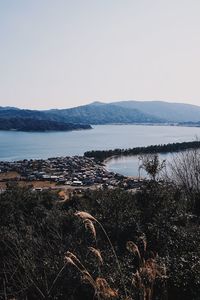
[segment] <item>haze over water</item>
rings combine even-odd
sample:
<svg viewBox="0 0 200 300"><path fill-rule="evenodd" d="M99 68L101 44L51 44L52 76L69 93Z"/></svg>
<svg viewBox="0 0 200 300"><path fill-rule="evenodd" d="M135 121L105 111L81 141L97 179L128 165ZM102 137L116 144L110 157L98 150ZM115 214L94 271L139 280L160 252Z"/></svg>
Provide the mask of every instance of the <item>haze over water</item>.
<svg viewBox="0 0 200 300"><path fill-rule="evenodd" d="M132 125L99 125L97 126L93 126L93 130L88 130L65 132L34 132L30 133L26 132L0 131L0 160L15 161L13 160L48 158L58 156L64 156L83 155L85 151L92 150L103 149L126 148L156 144L190 141L195 139L195 136L200 136L200 128L168 126L154 126Z"/></svg>

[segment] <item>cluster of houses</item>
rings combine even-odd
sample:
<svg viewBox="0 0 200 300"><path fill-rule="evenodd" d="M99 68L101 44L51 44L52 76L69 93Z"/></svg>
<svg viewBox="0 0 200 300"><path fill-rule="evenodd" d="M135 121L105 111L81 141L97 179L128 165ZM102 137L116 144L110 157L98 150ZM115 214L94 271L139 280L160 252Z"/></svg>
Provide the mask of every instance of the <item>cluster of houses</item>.
<svg viewBox="0 0 200 300"><path fill-rule="evenodd" d="M139 187L141 184L140 180L135 179L131 179L118 174L113 173L106 170L103 164L96 162L93 158L89 158L81 156L74 156L72 157L59 157L46 159L32 160L24 160L12 162L0 162L0 172L4 173L9 172L17 172L18 176L17 176L16 180L33 181L44 181L55 182L58 184L81 187L82 186L104 185L111 188L114 187L120 187L128 189L135 188Z"/></svg>

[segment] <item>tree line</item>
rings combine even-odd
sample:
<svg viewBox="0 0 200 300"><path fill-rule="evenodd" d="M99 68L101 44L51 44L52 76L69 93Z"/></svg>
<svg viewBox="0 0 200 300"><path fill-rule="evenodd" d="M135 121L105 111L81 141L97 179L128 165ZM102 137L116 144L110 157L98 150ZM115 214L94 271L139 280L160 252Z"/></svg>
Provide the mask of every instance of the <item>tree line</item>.
<svg viewBox="0 0 200 300"><path fill-rule="evenodd" d="M101 162L108 158L109 158L113 156L120 156L137 155L146 154L165 153L180 152L189 149L196 149L200 148L200 141L189 141L191 142L172 143L156 145L152 145L143 147L137 147L125 149L104 150L96 150L88 151L84 153L84 156L88 157L92 157Z"/></svg>

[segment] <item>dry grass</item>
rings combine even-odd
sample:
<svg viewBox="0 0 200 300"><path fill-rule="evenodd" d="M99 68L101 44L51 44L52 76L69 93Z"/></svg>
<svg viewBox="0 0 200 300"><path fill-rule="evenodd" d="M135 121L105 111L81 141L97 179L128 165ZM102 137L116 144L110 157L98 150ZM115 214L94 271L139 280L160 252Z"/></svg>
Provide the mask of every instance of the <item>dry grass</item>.
<svg viewBox="0 0 200 300"><path fill-rule="evenodd" d="M106 279L98 277L96 280L95 279L97 293L99 293L102 298L105 299L110 299L117 298L118 296L118 291L114 289L110 288L110 287L107 281L106 280Z"/></svg>
<svg viewBox="0 0 200 300"><path fill-rule="evenodd" d="M97 259L100 265L104 264L103 263L103 260L100 250L93 247L89 247L88 249L92 252Z"/></svg>
<svg viewBox="0 0 200 300"><path fill-rule="evenodd" d="M93 287L95 295L99 300L102 299L113 299L117 298L118 294L117 290L111 288L105 278L97 277L95 280L93 277L88 270L87 270L76 256L70 252L68 252L68 253L65 257L65 263L73 266L81 273L82 277L82 282L89 284L90 284L91 287Z"/></svg>
<svg viewBox="0 0 200 300"><path fill-rule="evenodd" d="M66 264L69 264L73 266L81 273L82 277L82 282L89 284L92 288L93 287L95 295L99 300L102 299L112 299L117 298L118 294L117 290L111 288L105 278L103 278L97 277L95 280L91 274L81 262L77 257L77 256L70 252L67 252L65 257L64 259ZM91 251L97 255L98 259L102 259L100 252L96 249L92 248L92 250Z"/></svg>
<svg viewBox="0 0 200 300"><path fill-rule="evenodd" d="M111 250L114 256L117 266L119 273L121 277L121 281L124 288L124 291L127 298L127 293L125 283L124 274L123 274L119 260L113 245L106 231L101 223L90 214L88 212L80 211L79 211L75 213L75 216L77 216L81 218L84 221L88 219L93 222L95 222L99 225L105 236L109 244Z"/></svg>
<svg viewBox="0 0 200 300"><path fill-rule="evenodd" d="M25 181L18 183L21 184L21 183L27 186L27 185L31 185L29 184L33 185L34 188L53 188L57 185L55 183L47 181Z"/></svg>
<svg viewBox="0 0 200 300"><path fill-rule="evenodd" d="M133 253L134 255L138 255L139 259L141 259L141 257L140 252L138 247L134 242L130 241L128 241L126 245L126 247L128 251Z"/></svg>
<svg viewBox="0 0 200 300"><path fill-rule="evenodd" d="M142 300L152 300L153 298L153 292L156 279L158 279L162 281L166 281L167 278L166 273L166 269L165 265L161 265L157 260L158 256L155 256L155 258L148 258L146 251L147 243L146 244L146 240L143 236L138 239L143 241L143 245L144 249L143 254L139 251L139 249L137 245L131 241L127 241L127 250L133 254L133 255L137 255L140 259L139 262L139 266L137 270L133 275L132 282L133 286L138 290L139 290L141 297Z"/></svg>
<svg viewBox="0 0 200 300"><path fill-rule="evenodd" d="M95 227L93 223L90 219L84 219L84 224L86 229L90 231L92 235L95 239L96 241L96 231Z"/></svg>
<svg viewBox="0 0 200 300"><path fill-rule="evenodd" d="M18 172L11 171L13 172L7 172L3 173L5 172L0 173L0 180L6 180L13 179L21 176L20 175Z"/></svg>
<svg viewBox="0 0 200 300"><path fill-rule="evenodd" d="M92 215L87 212L79 211L75 213L75 216L77 216L84 220L88 219L89 220L93 221L97 221Z"/></svg>
<svg viewBox="0 0 200 300"><path fill-rule="evenodd" d="M125 284L124 275L121 270L121 266L113 246L105 230L99 221L87 212L80 211L75 213L75 215L82 219L87 230L89 230L96 241L96 230L94 224L95 223L99 225L106 237L113 253L119 270L120 280L124 290L119 290L116 288L111 288L107 279L101 276L94 277L83 264L77 256L71 252L67 252L65 258L65 264L73 266L81 273L82 282L90 285L94 290L94 298L101 300L112 299L135 300L135 295L139 295L140 300L152 300L153 296L154 286L157 279L166 282L167 277L166 274L166 268L158 262L157 256L149 258L146 251L147 245L145 235L140 236L138 240L140 247L132 241L128 241L126 245L127 249L133 256L137 256L139 259L139 263L135 273L129 275L130 281ZM100 249L92 247L87 247L97 260L99 268L99 274L103 274L100 269L104 261Z"/></svg>

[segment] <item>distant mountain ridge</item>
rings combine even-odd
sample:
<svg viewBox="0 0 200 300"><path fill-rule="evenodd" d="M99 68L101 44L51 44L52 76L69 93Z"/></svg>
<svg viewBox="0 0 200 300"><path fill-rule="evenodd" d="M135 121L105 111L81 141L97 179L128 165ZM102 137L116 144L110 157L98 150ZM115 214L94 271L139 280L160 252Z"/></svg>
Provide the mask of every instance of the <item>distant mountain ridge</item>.
<svg viewBox="0 0 200 300"><path fill-rule="evenodd" d="M112 104L122 107L128 108L131 109L138 109L144 113L150 114L157 117L159 116L162 119L164 119L170 122L189 122L191 121L196 122L200 121L200 106L188 104L180 103L173 103L162 101L135 101L129 100L131 101L125 101L113 102Z"/></svg>
<svg viewBox="0 0 200 300"><path fill-rule="evenodd" d="M52 109L43 111L37 110L22 109L11 107L0 107L0 130L3 126L3 121L11 119L10 124L18 119L18 123L22 122L22 118L24 121L24 129L28 119L52 122L62 123L62 127L65 124L77 124L81 125L96 124L142 124L149 123L147 124L158 123L185 123L189 122L194 124L200 122L200 107L194 105L179 103L172 103L161 101L135 101L131 100L129 101L121 101L109 103L95 102L85 105L72 108L62 109ZM56 128L58 124L54 124ZM45 125L44 122L41 126Z"/></svg>
<svg viewBox="0 0 200 300"><path fill-rule="evenodd" d="M158 117L153 116L150 114L141 112L139 109L131 109L124 107L118 106L111 103L108 104L95 102L94 103L73 108L67 109L56 110L52 110L46 111L49 117L55 120L59 119L63 121L67 120L70 122L76 122L84 124L105 124L122 123L126 124L135 123L157 123L165 121Z"/></svg>
<svg viewBox="0 0 200 300"><path fill-rule="evenodd" d="M159 123L165 121L159 117L155 117L149 114L144 113L137 109L131 109L111 104L98 103L94 103L73 108L65 109L54 109L43 111L32 110L16 109L17 110L11 109L0 108L0 118L6 119L15 118L27 119L46 120L58 122L78 124L88 125L89 124L112 124L116 123L120 124L145 123Z"/></svg>
<svg viewBox="0 0 200 300"><path fill-rule="evenodd" d="M85 105L68 109L52 110L47 111L53 116L57 117L58 113L65 119L67 116L71 120L78 120L84 122L88 122L91 124L121 123L159 123L172 122L176 123L183 122L200 122L200 106L188 104L180 103L172 103L164 101L137 101L131 100L129 101L122 101L107 103L100 102L98 101Z"/></svg>

